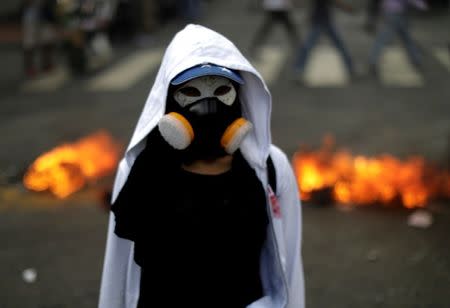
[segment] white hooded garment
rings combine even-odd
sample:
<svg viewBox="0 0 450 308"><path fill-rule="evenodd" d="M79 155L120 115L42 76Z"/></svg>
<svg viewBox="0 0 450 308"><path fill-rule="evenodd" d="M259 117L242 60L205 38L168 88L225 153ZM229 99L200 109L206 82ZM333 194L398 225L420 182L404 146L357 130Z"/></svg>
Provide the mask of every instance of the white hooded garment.
<svg viewBox="0 0 450 308"><path fill-rule="evenodd" d="M135 160L145 146L145 138L157 125L165 111L166 97L170 82L175 76L186 69L202 63L211 63L239 71L245 82L240 91L243 116L253 124L253 129L241 144L240 150L267 190L267 207L270 221L267 233L267 239L261 252L261 277L265 296L251 304L247 308L304 308L304 289L303 270L301 258L301 209L296 181L289 160L281 150L271 144L270 126L271 96L261 76L239 51L233 43L218 33L199 25L189 25L177 33L167 48L153 86L144 107L125 155L119 164L113 190L112 202L114 202L125 183ZM99 302L99 308L136 308L139 297L140 285L140 268L134 261L134 242L120 238L114 233L115 225L114 214L110 216ZM275 189L281 213L275 210L274 204L269 197L268 178L266 163L269 153L275 166L277 187Z"/></svg>

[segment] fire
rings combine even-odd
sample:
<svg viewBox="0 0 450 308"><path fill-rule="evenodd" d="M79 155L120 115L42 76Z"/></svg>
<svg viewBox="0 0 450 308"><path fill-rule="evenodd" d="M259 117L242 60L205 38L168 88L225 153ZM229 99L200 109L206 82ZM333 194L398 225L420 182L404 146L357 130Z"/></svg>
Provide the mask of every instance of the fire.
<svg viewBox="0 0 450 308"><path fill-rule="evenodd" d="M437 198L450 198L450 173L446 171L440 171L420 157L411 157L402 161L390 155L382 155L375 157L354 156L346 150L334 150L332 138L328 137L324 142L322 148L316 151L303 150L296 153L293 158L293 163L302 200L311 200L315 193L326 190L331 190L331 196L336 202L344 204L356 204L365 205L378 203L385 204L392 204L400 201L406 208L416 208L425 207L430 200Z"/></svg>
<svg viewBox="0 0 450 308"><path fill-rule="evenodd" d="M98 131L73 143L63 144L40 156L30 166L23 179L25 187L34 191L49 191L59 198L64 198L79 190L88 182L99 178L109 174L115 169L118 161L121 148L106 131Z"/></svg>

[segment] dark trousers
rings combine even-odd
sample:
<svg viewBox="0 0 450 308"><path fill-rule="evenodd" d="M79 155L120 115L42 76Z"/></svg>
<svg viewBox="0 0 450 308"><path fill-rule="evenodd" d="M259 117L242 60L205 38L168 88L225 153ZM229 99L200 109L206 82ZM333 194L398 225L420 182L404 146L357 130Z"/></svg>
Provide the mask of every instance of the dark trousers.
<svg viewBox="0 0 450 308"><path fill-rule="evenodd" d="M257 31L252 43L250 47L251 52L254 52L258 47L262 45L269 35L269 31L273 28L275 24L280 24L284 27L288 34L291 44L293 48L297 48L300 38L297 29L290 16L288 11L267 11L265 18L263 22Z"/></svg>
<svg viewBox="0 0 450 308"><path fill-rule="evenodd" d="M409 57L411 63L416 66L420 66L421 62L421 58L419 50L411 36L409 29L408 21L406 15L402 14L385 14L385 23L384 28L379 31L375 40L374 45L371 51L370 55L369 62L371 66L376 66L380 57L381 53L385 46L391 39L394 34L397 34L401 39Z"/></svg>
<svg viewBox="0 0 450 308"><path fill-rule="evenodd" d="M39 68L45 71L49 70L53 67L54 63L54 52L55 47L54 44L46 44L37 47L29 48L25 48L23 52L24 62L25 71L37 70L36 59L37 56L40 56Z"/></svg>
<svg viewBox="0 0 450 308"><path fill-rule="evenodd" d="M353 74L353 66L351 58L349 53L346 48L335 27L330 20L317 20L312 23L312 26L306 40L300 49L297 56L297 60L295 65L297 70L302 73L305 67L307 59L310 53L315 46L322 32L325 32L330 38L332 42L341 55L344 61L344 63L349 73Z"/></svg>

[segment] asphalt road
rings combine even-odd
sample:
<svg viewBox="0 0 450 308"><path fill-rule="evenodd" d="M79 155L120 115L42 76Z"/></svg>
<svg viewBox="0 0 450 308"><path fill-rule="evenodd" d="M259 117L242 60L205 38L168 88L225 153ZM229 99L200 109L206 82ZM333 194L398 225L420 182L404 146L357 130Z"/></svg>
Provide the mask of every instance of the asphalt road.
<svg viewBox="0 0 450 308"><path fill-rule="evenodd" d="M92 90L89 85L108 70L141 56L150 64L182 25L172 22L156 33L147 49L132 44L116 46L114 59L109 68L85 77L65 77L60 85L41 90L30 90L30 83L23 81L20 74L21 56L18 46L0 46L0 61L5 70L1 79L0 154L0 308L19 308L96 307L104 250L108 214L101 205L101 191L110 187L112 176L93 184L65 200L57 200L48 195L27 192L20 183L20 176L29 164L40 154L63 142L75 140L100 128L107 129L117 140L127 144L154 78L156 66L151 66L133 83L121 89ZM370 155L390 153L401 158L411 155L421 155L446 167L449 163L450 107L449 68L435 52L448 47L450 23L449 15L415 16L413 33L424 55L424 70L419 75L419 82L407 85L378 80L365 74L367 57L373 38L361 30L362 14L352 16L338 13L337 21L360 73L354 82L339 80L336 84L318 86L298 85L292 81L292 53L282 29L275 29L263 48L262 56L272 61L251 60L267 73L273 97L272 132L274 142L291 156L301 144L317 147L326 133L334 134L337 144L359 154ZM450 246L447 241L450 228L450 203L442 201L430 204L428 210L434 217L433 225L426 229L417 229L406 225L411 210L373 206L344 211L333 205L303 204L303 248L307 307L325 307L450 308ZM225 2L213 1L202 23L224 34L246 53L255 28L261 21L261 11L251 11L238 0ZM336 65L329 53L330 48L327 40L322 40L317 53L323 52L316 68L320 76L321 60ZM295 16L302 35L306 35L308 24L300 7ZM32 268L37 274L35 281L28 284L22 277L23 271ZM402 66L395 67L399 70L406 70L403 81L418 78ZM396 42L391 46L395 57L402 53Z"/></svg>

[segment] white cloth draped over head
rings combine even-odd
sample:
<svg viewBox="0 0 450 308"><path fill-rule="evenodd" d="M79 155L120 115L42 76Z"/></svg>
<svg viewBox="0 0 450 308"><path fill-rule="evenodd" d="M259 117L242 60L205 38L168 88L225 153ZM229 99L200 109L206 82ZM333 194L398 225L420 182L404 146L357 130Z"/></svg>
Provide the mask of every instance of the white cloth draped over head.
<svg viewBox="0 0 450 308"><path fill-rule="evenodd" d="M205 63L211 63L239 71L245 82L239 92L243 116L253 124L253 129L241 144L240 150L263 184L268 186L266 162L269 152L276 168L277 182L276 192L281 209L281 216L274 217L270 206L268 195L268 210L271 214L268 235L261 257L261 274L265 296L248 307L255 308L304 308L304 296L303 275L301 259L301 210L295 178L286 155L279 149L271 144L270 126L271 98L269 91L261 76L240 52L232 42L220 34L200 25L187 25L184 29L177 33L167 48L152 88L146 102L124 157L119 164L113 189L112 202L114 202L125 183L135 160L145 146L146 136L154 129L165 112L166 98L170 82L176 75L188 68ZM133 242L117 237L114 232L115 223L113 213L110 216L99 303L99 308L136 308L139 296L140 268L134 261L133 252Z"/></svg>

